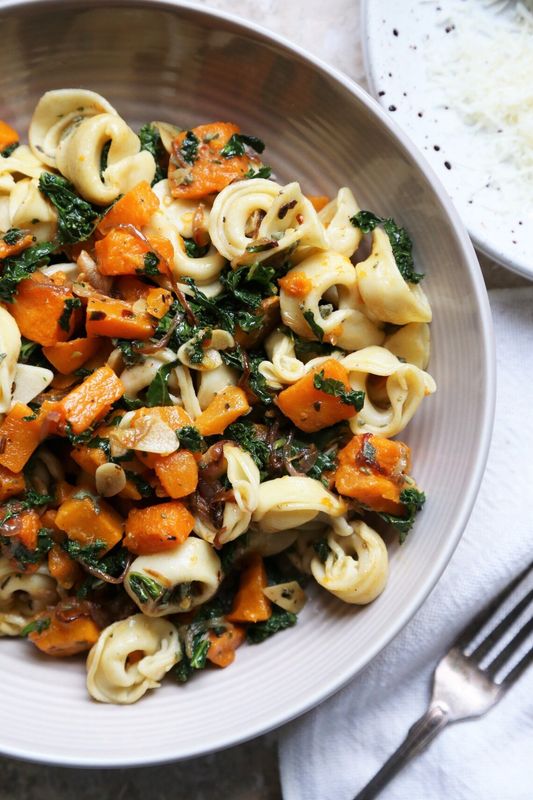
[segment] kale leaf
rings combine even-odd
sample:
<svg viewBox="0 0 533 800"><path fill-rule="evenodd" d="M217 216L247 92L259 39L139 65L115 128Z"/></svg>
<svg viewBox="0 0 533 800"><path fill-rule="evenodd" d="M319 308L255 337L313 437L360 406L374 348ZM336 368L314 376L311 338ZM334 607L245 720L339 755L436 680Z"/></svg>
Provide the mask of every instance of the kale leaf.
<svg viewBox="0 0 533 800"><path fill-rule="evenodd" d="M232 423L225 431L224 436L234 441L243 449L250 453L256 465L262 472L266 472L270 454L269 448L265 441L257 435L257 429L253 422L246 421Z"/></svg>
<svg viewBox="0 0 533 800"><path fill-rule="evenodd" d="M413 487L402 490L400 494L400 502L404 504L407 512L406 516L402 517L381 512L378 514L381 518L396 529L399 533L400 544L403 544L409 532L413 526L417 513L421 510L426 500L425 493Z"/></svg>
<svg viewBox="0 0 533 800"><path fill-rule="evenodd" d="M192 452L203 452L207 447L204 439L199 430L195 426L189 425L176 430L176 434L182 448L186 449Z"/></svg>
<svg viewBox="0 0 533 800"><path fill-rule="evenodd" d="M232 135L224 147L220 151L220 157L229 158L237 156L241 156L245 154L245 145L249 146L258 153L262 153L265 147L264 143L256 137L237 133Z"/></svg>
<svg viewBox="0 0 533 800"><path fill-rule="evenodd" d="M126 366L133 366L139 363L142 359L142 355L138 349L146 343L140 340L129 340L115 339L113 341L114 345L120 349L122 354L122 358Z"/></svg>
<svg viewBox="0 0 533 800"><path fill-rule="evenodd" d="M58 239L61 244L74 244L78 242L87 240L91 235L100 216L99 212L89 203L77 195L73 185L63 177L46 172L39 177L39 189L56 208L58 216Z"/></svg>
<svg viewBox="0 0 533 800"><path fill-rule="evenodd" d="M156 253L150 251L144 254L143 262L143 266L141 269L137 269L136 272L140 274L144 274L148 276L156 276L160 274L158 267L160 260Z"/></svg>
<svg viewBox="0 0 533 800"><path fill-rule="evenodd" d="M364 391L347 390L342 381L330 378L325 378L324 369L313 375L313 382L314 388L327 394L337 398L345 405L350 405L354 407L356 411L360 411L363 407L364 403L365 395Z"/></svg>
<svg viewBox="0 0 533 800"><path fill-rule="evenodd" d="M308 309L303 312L303 316L310 328L314 335L318 338L319 342L323 342L324 336L324 331L322 327L316 322L313 311L310 309Z"/></svg>
<svg viewBox="0 0 533 800"><path fill-rule="evenodd" d="M10 228L7 232L0 237L6 244L10 246L15 245L22 239L23 239L26 234L24 230L17 228Z"/></svg>
<svg viewBox="0 0 533 800"><path fill-rule="evenodd" d="M412 251L412 242L405 228L401 227L391 218L381 218L369 211L361 211L350 218L351 223L356 227L360 228L363 233L367 233L375 229L378 225L382 225L389 239L396 264L401 275L408 282L416 284L423 280L424 274L415 272Z"/></svg>
<svg viewBox="0 0 533 800"><path fill-rule="evenodd" d="M71 317L74 309L81 308L82 303L80 298L75 297L65 299L63 311L59 318L58 323L60 328L68 332L70 329Z"/></svg>
<svg viewBox="0 0 533 800"><path fill-rule="evenodd" d="M205 256L209 250L210 246L209 244L202 246L198 245L193 238L183 237L183 241L185 248L186 255L190 258L201 258Z"/></svg>
<svg viewBox="0 0 533 800"><path fill-rule="evenodd" d="M297 621L297 615L275 606L274 605L271 617L267 620L249 625L247 632L247 641L253 644L258 644L278 632L295 625Z"/></svg>
<svg viewBox="0 0 533 800"><path fill-rule="evenodd" d="M49 242L34 244L17 255L9 257L3 260L3 270L0 282L0 300L7 302L12 302L17 291L18 284L23 280L29 277L37 268L49 264L51 254L56 248L56 244Z"/></svg>
<svg viewBox="0 0 533 800"><path fill-rule="evenodd" d="M254 179L258 178L265 179L270 179L272 171L271 167L264 165L255 170L251 165L246 172L243 177L246 179Z"/></svg>
<svg viewBox="0 0 533 800"><path fill-rule="evenodd" d="M325 563L328 557L330 552L331 552L326 538L323 537L314 541L312 546L319 559L323 563Z"/></svg>
<svg viewBox="0 0 533 800"><path fill-rule="evenodd" d="M198 157L198 148L200 141L193 131L187 131L180 148L181 155L184 161L190 165L194 164Z"/></svg>
<svg viewBox="0 0 533 800"><path fill-rule="evenodd" d="M6 147L1 150L0 151L0 156L4 158L8 158L14 151L16 149L19 147L20 143L18 141L6 146Z"/></svg>
<svg viewBox="0 0 533 800"><path fill-rule="evenodd" d="M150 384L146 393L146 405L150 407L165 406L174 405L168 390L168 380L171 370L175 367L178 362L174 361L160 367L154 378Z"/></svg>
<svg viewBox="0 0 533 800"><path fill-rule="evenodd" d="M222 359L226 365L233 367L242 373L248 372L247 382L250 390L256 396L258 400L266 405L272 405L274 394L263 375L258 370L259 365L267 356L261 352L253 351L246 352L238 345L230 350L225 350L220 352Z"/></svg>
<svg viewBox="0 0 533 800"><path fill-rule="evenodd" d="M152 185L166 177L163 165L166 158L166 151L163 145L158 129L149 122L140 128L138 135L141 143L141 149L150 152L154 159L156 164L156 169Z"/></svg>
<svg viewBox="0 0 533 800"><path fill-rule="evenodd" d="M100 568L100 560L107 546L104 540L97 539L90 544L84 545L77 541L70 539L66 539L61 545L62 549L73 559L89 566Z"/></svg>
<svg viewBox="0 0 533 800"><path fill-rule="evenodd" d="M31 633L35 632L39 634L46 630L50 627L51 622L51 618L38 618L40 619L33 620L24 627L20 632L20 637L27 637Z"/></svg>
<svg viewBox="0 0 533 800"><path fill-rule="evenodd" d="M128 582L131 589L139 599L141 603L145 604L151 601L156 601L164 594L165 590L161 584L148 576L141 573L130 573L128 575Z"/></svg>
<svg viewBox="0 0 533 800"><path fill-rule="evenodd" d="M258 308L263 298L277 294L278 290L276 285L273 281L277 272L273 267L260 263L255 263L249 266L243 266L234 270L230 269L221 274L221 281L226 290L238 301L253 308Z"/></svg>

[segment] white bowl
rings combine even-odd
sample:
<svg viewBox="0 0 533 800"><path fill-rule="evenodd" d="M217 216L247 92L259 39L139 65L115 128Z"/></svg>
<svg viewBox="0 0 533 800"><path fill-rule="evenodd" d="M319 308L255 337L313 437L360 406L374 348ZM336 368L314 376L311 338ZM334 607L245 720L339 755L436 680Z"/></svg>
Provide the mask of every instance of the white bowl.
<svg viewBox="0 0 533 800"><path fill-rule="evenodd" d="M399 632L428 594L445 568L467 522L484 468L492 425L495 384L490 312L481 273L468 237L436 177L411 143L366 93L340 74L277 37L225 15L166 2L115 2L110 9L101 1L7 2L0 9L3 44L0 50L0 115L24 131L36 100L46 89L80 85L103 93L131 123L164 118L187 125L220 118L237 121L245 131L263 138L267 143L266 158L281 179L298 179L309 194L332 194L341 185L352 186L362 207L393 216L408 227L414 240L417 266L428 275L424 284L434 308L432 371L439 389L403 436L413 448L415 477L427 491L428 502L405 546L391 548L391 578L385 593L371 606L359 609L344 605L325 593L313 595L297 626L260 645L241 648L231 669L201 672L185 687L169 682L132 707L98 705L86 695L82 660L49 660L24 641L0 641L1 719L0 752L18 757L63 765L116 766L151 764L202 754L256 736L301 714L344 685Z"/></svg>

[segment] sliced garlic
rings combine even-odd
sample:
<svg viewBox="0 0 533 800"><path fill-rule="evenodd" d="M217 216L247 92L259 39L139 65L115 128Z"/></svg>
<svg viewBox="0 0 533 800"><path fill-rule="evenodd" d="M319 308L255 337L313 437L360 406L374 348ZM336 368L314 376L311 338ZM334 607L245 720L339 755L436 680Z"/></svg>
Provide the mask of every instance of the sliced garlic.
<svg viewBox="0 0 533 800"><path fill-rule="evenodd" d="M305 593L297 581L292 581L284 583L270 586L263 589L264 595L275 604L287 611L294 613L299 613L304 606L307 600Z"/></svg>
<svg viewBox="0 0 533 800"><path fill-rule="evenodd" d="M32 400L49 386L53 378L53 372L48 369L36 366L24 364L17 364L14 376L14 388L12 398L13 403L21 403L26 404Z"/></svg>

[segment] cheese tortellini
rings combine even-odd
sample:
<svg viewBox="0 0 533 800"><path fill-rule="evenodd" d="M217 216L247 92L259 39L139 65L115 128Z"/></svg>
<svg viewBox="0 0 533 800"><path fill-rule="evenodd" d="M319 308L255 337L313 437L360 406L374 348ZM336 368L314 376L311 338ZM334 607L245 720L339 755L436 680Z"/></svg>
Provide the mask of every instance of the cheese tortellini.
<svg viewBox="0 0 533 800"><path fill-rule="evenodd" d="M44 567L33 573L18 573L6 557L0 557L0 636L17 636L28 623L33 616L58 601L57 584Z"/></svg>
<svg viewBox="0 0 533 800"><path fill-rule="evenodd" d="M344 357L341 362L348 372L352 389L365 392L363 409L349 422L354 433L372 433L387 437L392 437L399 433L407 426L423 399L436 391L436 384L431 376L413 364L402 362L387 349L380 347L369 347ZM372 375L387 379L384 384L373 387L370 381Z"/></svg>
<svg viewBox="0 0 533 800"><path fill-rule="evenodd" d="M366 604L372 602L385 588L388 575L388 558L386 546L380 536L371 528L362 521L356 521L351 524L352 534L343 537L331 532L327 538L328 553L324 563L315 555L311 562L310 567L313 577L325 589L347 603L356 604Z"/></svg>
<svg viewBox="0 0 533 800"><path fill-rule="evenodd" d="M320 481L303 476L285 476L259 484L259 500L252 518L258 529L267 534L271 534L301 527L315 518L319 515L334 517L340 516L346 512L346 503L339 497L328 491Z"/></svg>
<svg viewBox="0 0 533 800"><path fill-rule="evenodd" d="M6 413L10 408L12 396L12 389L20 351L21 347L21 337L19 329L14 319L4 307L0 306L0 414Z"/></svg>
<svg viewBox="0 0 533 800"><path fill-rule="evenodd" d="M138 556L130 566L124 581L125 590L146 616L153 617L160 617L189 610L207 601L215 594L222 578L222 570L220 561L213 547L207 542L195 537L190 537L181 544L164 552Z"/></svg>
<svg viewBox="0 0 533 800"><path fill-rule="evenodd" d="M87 658L87 687L90 695L97 701L107 703L130 704L140 699L148 690L158 688L163 677L181 659L181 648L177 628L169 620L149 618L140 613L109 625L101 632L97 642L93 646Z"/></svg>

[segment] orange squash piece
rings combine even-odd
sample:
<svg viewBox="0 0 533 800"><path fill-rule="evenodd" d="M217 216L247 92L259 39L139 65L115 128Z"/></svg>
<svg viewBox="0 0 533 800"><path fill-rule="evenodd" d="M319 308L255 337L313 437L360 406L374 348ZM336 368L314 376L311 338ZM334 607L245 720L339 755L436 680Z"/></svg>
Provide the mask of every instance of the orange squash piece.
<svg viewBox="0 0 533 800"><path fill-rule="evenodd" d="M63 589L71 589L75 582L80 579L82 575L82 571L79 565L59 545L54 545L48 553L48 569L51 575Z"/></svg>
<svg viewBox="0 0 533 800"><path fill-rule="evenodd" d="M55 609L51 611L43 611L33 619L43 622L43 628L29 633L28 638L41 652L54 657L64 657L74 655L89 650L98 639L100 633L100 629L90 616L79 616L67 622L57 614Z"/></svg>
<svg viewBox="0 0 533 800"><path fill-rule="evenodd" d="M0 120L0 151L11 145L19 142L19 136L16 130L3 120Z"/></svg>
<svg viewBox="0 0 533 800"><path fill-rule="evenodd" d="M55 520L57 526L67 534L68 538L78 542L83 546L91 544L100 539L105 545L102 549L102 555L113 547L122 539L124 524L122 518L107 502L99 498L95 500L89 496L80 496L83 492L76 492L59 506Z"/></svg>
<svg viewBox="0 0 533 800"><path fill-rule="evenodd" d="M232 386L228 386L216 395L206 408L197 418L194 424L203 436L209 436L223 433L227 427L241 416L249 412L250 408L245 392L241 388Z"/></svg>
<svg viewBox="0 0 533 800"><path fill-rule="evenodd" d="M244 642L246 635L246 631L244 627L228 623L228 628L218 637L214 631L209 631L207 637L210 643L206 658L212 663L222 668L229 666L234 661L236 649Z"/></svg>
<svg viewBox="0 0 533 800"><path fill-rule="evenodd" d="M129 224L139 229L148 224L153 214L159 207L159 199L146 181L141 181L116 202L98 223L97 229L100 233L105 234L118 225Z"/></svg>
<svg viewBox="0 0 533 800"><path fill-rule="evenodd" d="M369 434L358 434L338 454L338 467L335 474L335 487L340 494L351 497L371 510L403 516L405 509L399 498L401 492L405 487L405 475L410 471L410 450L404 443Z"/></svg>
<svg viewBox="0 0 533 800"><path fill-rule="evenodd" d="M319 212L330 202L330 198L327 196L322 196L308 195L307 198L312 204L315 211Z"/></svg>
<svg viewBox="0 0 533 800"><path fill-rule="evenodd" d="M165 244L166 240L161 237L154 237L154 250L152 250L152 240L144 241L127 229L119 228L114 228L102 239L96 242L95 249L99 273L108 276L133 275L145 273L151 275L145 269L145 257L149 252L154 252L158 245L163 248L168 255L169 251ZM156 268L158 274L167 274L166 260L163 253L157 253L159 259ZM174 253L170 244L171 251L170 258Z"/></svg>
<svg viewBox="0 0 533 800"><path fill-rule="evenodd" d="M96 421L106 415L113 403L117 401L124 393L124 387L122 383L110 367L106 365L96 370L64 397L60 404L66 423L68 423L75 434L82 433Z"/></svg>
<svg viewBox="0 0 533 800"><path fill-rule="evenodd" d="M64 375L69 375L80 368L91 358L96 355L101 345L101 340L97 338L77 338L66 342L58 342L57 344L43 348L43 353L47 359L57 371Z"/></svg>
<svg viewBox="0 0 533 800"><path fill-rule="evenodd" d="M155 472L166 494L173 499L177 499L185 497L195 491L198 483L198 469L197 462L192 453L186 450L179 450L167 456L158 456L154 464Z"/></svg>
<svg viewBox="0 0 533 800"><path fill-rule="evenodd" d="M248 622L253 623L269 619L272 614L272 608L270 600L264 595L263 590L268 584L267 576L262 557L257 553L252 553L240 577L239 588L235 596L231 612L227 615L227 619L232 622Z"/></svg>
<svg viewBox="0 0 533 800"><path fill-rule="evenodd" d="M0 503L4 502L11 497L21 494L25 489L25 479L22 472L15 473L3 466L0 466Z"/></svg>
<svg viewBox="0 0 533 800"><path fill-rule="evenodd" d="M157 319L160 319L165 316L172 304L172 295L168 290L153 287L149 289L146 295L146 312Z"/></svg>
<svg viewBox="0 0 533 800"><path fill-rule="evenodd" d="M340 381L347 391L351 390L347 370L336 360L330 359L306 375L294 384L278 394L277 401L278 406L283 413L287 417L301 430L308 433L315 432L344 420L352 418L356 413L354 406L345 404L337 397L315 388L314 383L314 376L323 371L324 378Z"/></svg>
<svg viewBox="0 0 533 800"><path fill-rule="evenodd" d="M41 423L38 418L33 418L35 415L29 406L17 402L6 416L0 426L0 440L3 444L3 450L0 454L0 465L15 473L21 472L41 440Z"/></svg>
<svg viewBox="0 0 533 800"><path fill-rule="evenodd" d="M150 506L143 509L134 508L129 512L126 522L126 533L123 544L129 550L138 555L143 555L171 549L184 542L192 531L194 524L194 518L183 504L179 502L169 502Z"/></svg>
<svg viewBox="0 0 533 800"><path fill-rule="evenodd" d="M246 155L227 158L220 155L220 152L234 134L240 133L240 128L232 123L214 122L195 127L188 131L181 131L173 142L168 174L172 195L177 198L198 199L221 190L231 182L243 178L251 163L250 158ZM183 160L181 148L187 135L192 133L198 140L196 155L193 165Z"/></svg>
<svg viewBox="0 0 533 800"><path fill-rule="evenodd" d="M10 245L0 236L0 260L12 256L17 255L31 245L35 240L32 234L27 234L21 237L16 243Z"/></svg>
<svg viewBox="0 0 533 800"><path fill-rule="evenodd" d="M292 270L289 274L278 280L279 285L288 295L300 298L304 297L313 289L313 282L302 272Z"/></svg>
<svg viewBox="0 0 533 800"><path fill-rule="evenodd" d="M134 311L130 303L99 295L89 297L87 308L86 326L87 336L91 337L106 336L112 338L139 339L146 339L153 335L155 327L153 319L147 313Z"/></svg>
<svg viewBox="0 0 533 800"><path fill-rule="evenodd" d="M68 310L68 303L74 304L77 299L67 287L60 285L42 273L36 271L28 278L21 281L18 285L18 289L13 301L9 307L10 312L15 319L22 335L31 340L46 347L69 340L80 317L75 307L69 315L66 329L59 324L65 319L65 314Z"/></svg>

